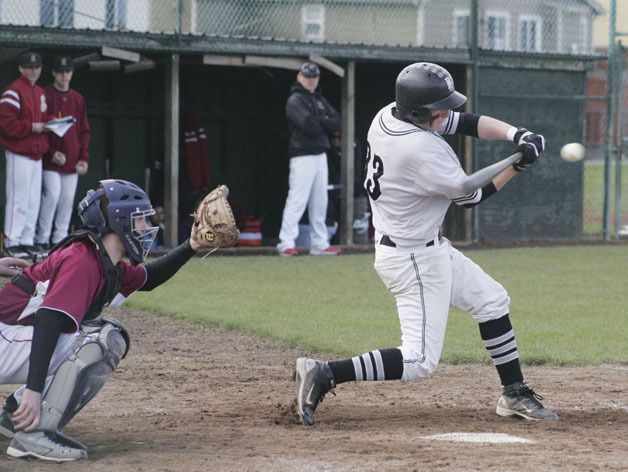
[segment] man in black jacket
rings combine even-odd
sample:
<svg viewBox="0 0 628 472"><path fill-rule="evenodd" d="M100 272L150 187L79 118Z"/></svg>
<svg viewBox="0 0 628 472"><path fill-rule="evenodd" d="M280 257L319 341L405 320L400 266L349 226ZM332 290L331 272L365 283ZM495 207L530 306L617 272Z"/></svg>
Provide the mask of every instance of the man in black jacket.
<svg viewBox="0 0 628 472"><path fill-rule="evenodd" d="M298 254L295 248L295 241L299 232L298 223L307 205L310 224L310 255L337 255L340 250L329 245L325 221L328 201L327 191L328 175L326 152L330 147L329 137L340 133L340 115L317 90L320 77L320 70L316 64L308 62L301 65L286 105L286 116L290 132L289 149L290 162L289 191L285 205L277 250L281 256L293 256Z"/></svg>

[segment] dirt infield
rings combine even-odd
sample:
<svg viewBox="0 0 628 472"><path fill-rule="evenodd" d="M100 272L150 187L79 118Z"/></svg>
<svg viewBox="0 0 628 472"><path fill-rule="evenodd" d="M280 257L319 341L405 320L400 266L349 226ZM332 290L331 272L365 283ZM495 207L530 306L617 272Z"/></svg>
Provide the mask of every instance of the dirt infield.
<svg viewBox="0 0 628 472"><path fill-rule="evenodd" d="M545 405L556 409L562 418L557 422L531 423L495 416L494 407L498 391L496 374L490 365L441 366L436 375L427 381L404 384L400 382L348 384L337 387L337 397L329 394L317 412L317 425L307 428L297 424L293 410L294 385L291 376L295 357L305 353L263 340L210 327L193 326L146 314L127 311L115 314L126 322L133 339L130 353L97 397L65 428L67 433L84 442L89 448L90 462L55 466L0 457L0 471L200 471L414 471L437 470L466 471L551 471L628 470L628 365L576 368L526 367L527 378L546 396ZM534 442L524 444L435 441L426 436L453 433L503 433ZM2 385L0 394L7 394L12 390ZM0 448L5 449L9 441L0 440Z"/></svg>

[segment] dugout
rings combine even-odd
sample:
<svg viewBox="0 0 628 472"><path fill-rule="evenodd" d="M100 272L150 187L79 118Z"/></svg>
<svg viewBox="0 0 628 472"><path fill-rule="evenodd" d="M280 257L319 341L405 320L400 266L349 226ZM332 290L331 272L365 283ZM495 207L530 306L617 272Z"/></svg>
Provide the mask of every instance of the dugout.
<svg viewBox="0 0 628 472"><path fill-rule="evenodd" d="M582 220L583 164L568 165L558 158L560 146L568 141L583 141L584 102L572 97L585 95L586 63L552 58L496 57L480 63L477 111L543 132L548 142L543 164L528 170L524 178L516 179L501 193L477 208L475 219L471 211L452 206L445 221L444 234L455 240L492 240L573 239L581 237ZM296 71L271 66L241 67L198 64L197 59L189 58L181 64L181 115L188 108L200 109L210 140L210 155L213 181L229 184L241 212L261 218L266 244L273 244L279 230L283 205L287 191L288 163L286 152L288 135L284 114L284 106ZM354 196L360 195L363 159L368 128L375 113L384 105L394 100L394 81L399 71L412 60L436 61L451 70L458 89L468 94L470 109L474 98L469 78L471 66L456 57L443 56L433 51L418 55L369 59L363 51L353 49L331 59L345 69L350 62L354 63ZM446 138L461 158L462 163L470 173L512 153L515 147L509 143L477 142L475 165L471 140L456 136ZM338 110L342 109L344 79L323 68L321 82L324 94ZM293 55L293 59L303 60L305 56Z"/></svg>
<svg viewBox="0 0 628 472"><path fill-rule="evenodd" d="M553 58L532 60L498 57L481 64L477 112L544 132L548 142L543 163L528 170L524 178L516 179L499 194L477 208L476 218L472 218L471 211L452 205L445 222L444 233L454 240L480 239L487 240L574 239L582 236L583 164L567 164L558 157L560 146L566 142L583 140L584 102L572 98L584 95L586 72L585 64ZM198 109L210 138L210 156L213 182L224 182L229 185L242 213L261 217L265 243L272 245L279 231L283 206L288 188L287 130L283 108L296 72L276 67L244 67L201 65L193 58L181 64L181 116L189 109ZM372 118L381 107L394 100L395 77L410 60L370 60L358 57L355 61L354 160L354 197L361 194L362 167L367 134ZM470 140L457 136L447 138L468 171L483 167L514 152L514 144L477 141L475 168ZM431 60L443 64L453 75L457 88L469 96L469 108L474 100L469 81L470 66L428 55L413 60ZM343 97L343 79L322 67L321 83L324 94L337 109L341 110ZM347 60L332 58L338 64L346 68Z"/></svg>
<svg viewBox="0 0 628 472"><path fill-rule="evenodd" d="M198 56L182 56L180 64L180 137L179 190L180 238L186 234L185 222L193 208L197 197L188 184L184 155L184 135L186 115L193 110L198 116L208 136L211 185L225 183L229 186L238 213L261 218L265 244L273 244L279 231L283 206L288 188L287 130L284 109L296 71L274 67L242 67L203 65ZM101 179L116 177L132 181L147 189L155 205L164 203L165 162L164 143L164 56L153 55L157 65L154 69L130 74L116 68L93 70L86 66L76 68L72 84L85 97L92 134L89 174L79 179L76 202ZM353 196L361 195L362 163L366 134L372 118L377 110L394 99L394 79L405 63L378 64L374 61L356 65L355 174ZM342 78L323 68L321 82L324 94L336 109L341 109ZM50 62L55 55L68 54L76 57L91 52L83 51L36 48L44 57L44 67L38 84L44 86L51 83ZM0 62L0 83L6 85L18 77L17 64L11 59ZM0 200L4 203L5 169L4 164L0 168ZM464 67L449 66L456 77L464 77ZM452 230L461 234L461 224L450 223Z"/></svg>
<svg viewBox="0 0 628 472"><path fill-rule="evenodd" d="M212 182L229 184L238 213L261 218L265 244L274 244L280 228L283 208L288 189L289 160L287 155L288 131L285 118L285 104L297 72L276 67L237 67L196 64L192 61L183 61L181 69L181 117L191 110L197 112L209 137ZM355 101L354 185L350 195L355 198L365 195L362 186L364 153L366 149L366 135L373 117L380 108L394 100L394 83L397 75L405 63L387 63L365 62L356 64ZM328 70L322 68L321 86L323 94L338 111L342 108L342 79ZM448 228L458 240L464 237L463 215L454 209L448 221ZM464 90L464 66L447 65L460 81L458 85ZM189 203L182 202L181 208L193 206L190 192L185 190L181 193ZM463 140L453 137L449 140L456 149L461 150ZM180 182L184 189L188 187L184 177Z"/></svg>
<svg viewBox="0 0 628 472"><path fill-rule="evenodd" d="M284 106L296 73L282 68L202 65L202 55L181 56L179 67L179 170L178 186L179 240L189 233L188 224L197 199L204 191L195 192L190 186L185 163L185 141L186 117L190 111L197 115L207 135L209 145L210 187L223 183L229 186L234 207L238 215L250 215L262 220L262 230L266 238L272 240L278 234L285 197L287 193L288 167L287 149L288 133L285 121ZM165 156L166 138L164 134L166 56L153 54L156 65L154 69L128 74L117 68L93 70L86 66L77 68L71 86L83 94L87 104L92 135L89 173L79 179L76 202L102 178L120 178L132 181L148 191L154 205L163 205L165 198ZM49 64L55 55L68 54L77 57L94 51L56 50L36 48L44 57L44 69L38 84L44 86L52 82ZM340 107L340 79L324 70L325 93L336 108ZM9 84L18 77L17 64L13 59L0 63L0 84ZM3 223L5 173L4 162L0 170L0 212Z"/></svg>

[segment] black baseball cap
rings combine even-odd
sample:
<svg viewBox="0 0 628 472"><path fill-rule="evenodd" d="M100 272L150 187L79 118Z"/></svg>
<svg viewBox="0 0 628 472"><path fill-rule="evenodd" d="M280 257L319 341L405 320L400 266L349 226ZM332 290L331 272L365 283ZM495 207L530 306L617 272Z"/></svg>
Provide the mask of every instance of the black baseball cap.
<svg viewBox="0 0 628 472"><path fill-rule="evenodd" d="M53 66L52 68L54 72L70 71L74 70L74 62L72 58L68 56L56 56L53 61Z"/></svg>
<svg viewBox="0 0 628 472"><path fill-rule="evenodd" d="M314 63L310 62L305 62L307 63L304 63L300 66L299 71L303 76L308 77L316 77L320 76L320 70L318 66Z"/></svg>
<svg viewBox="0 0 628 472"><path fill-rule="evenodd" d="M19 65L23 67L42 67L42 58L40 54L35 52L28 52L19 56Z"/></svg>

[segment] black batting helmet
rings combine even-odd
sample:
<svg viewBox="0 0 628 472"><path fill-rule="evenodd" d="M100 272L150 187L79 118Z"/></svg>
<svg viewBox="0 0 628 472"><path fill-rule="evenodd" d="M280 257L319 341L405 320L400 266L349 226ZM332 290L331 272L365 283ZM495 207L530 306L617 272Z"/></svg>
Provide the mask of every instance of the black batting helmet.
<svg viewBox="0 0 628 472"><path fill-rule="evenodd" d="M454 109L464 104L468 98L455 90L452 77L446 69L436 64L421 62L412 64L403 69L396 79L396 107L399 114L404 118L414 122L423 123L429 121L431 116L430 109Z"/></svg>

